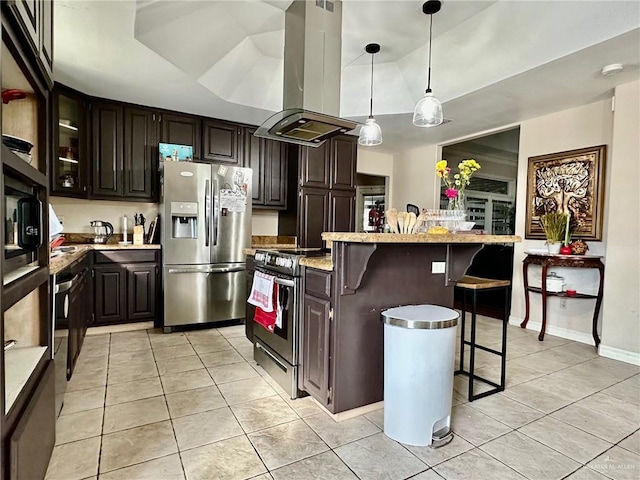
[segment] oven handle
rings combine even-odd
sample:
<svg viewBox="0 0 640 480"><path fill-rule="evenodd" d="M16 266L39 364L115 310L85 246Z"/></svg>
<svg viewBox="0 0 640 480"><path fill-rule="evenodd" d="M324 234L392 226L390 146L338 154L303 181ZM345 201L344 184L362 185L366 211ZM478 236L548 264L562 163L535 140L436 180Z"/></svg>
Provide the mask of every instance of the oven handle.
<svg viewBox="0 0 640 480"><path fill-rule="evenodd" d="M274 282L275 284L293 288L295 287L295 283L294 280L285 279L277 276L274 276L272 273L267 270L259 268L256 268L256 271L274 277Z"/></svg>
<svg viewBox="0 0 640 480"><path fill-rule="evenodd" d="M287 367L277 358L272 354L258 342L255 343L256 348L260 349L261 351L269 357L275 362L287 371Z"/></svg>
<svg viewBox="0 0 640 480"><path fill-rule="evenodd" d="M294 281L290 280L283 279L278 277L275 277L274 282L275 284L293 288L295 286Z"/></svg>

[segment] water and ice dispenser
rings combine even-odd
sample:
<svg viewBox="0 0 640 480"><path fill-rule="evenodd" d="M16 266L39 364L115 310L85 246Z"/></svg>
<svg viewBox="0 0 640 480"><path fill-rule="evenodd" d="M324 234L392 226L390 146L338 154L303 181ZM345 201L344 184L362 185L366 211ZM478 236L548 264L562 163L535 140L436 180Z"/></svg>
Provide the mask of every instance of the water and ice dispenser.
<svg viewBox="0 0 640 480"><path fill-rule="evenodd" d="M183 238L194 239L198 238L198 202L171 202L172 238Z"/></svg>

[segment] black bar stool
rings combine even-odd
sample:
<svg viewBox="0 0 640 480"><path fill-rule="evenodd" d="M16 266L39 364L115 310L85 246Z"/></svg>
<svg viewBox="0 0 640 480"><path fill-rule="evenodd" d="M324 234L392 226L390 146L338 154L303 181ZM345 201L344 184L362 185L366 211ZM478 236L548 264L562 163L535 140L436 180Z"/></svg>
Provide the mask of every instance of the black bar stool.
<svg viewBox="0 0 640 480"><path fill-rule="evenodd" d="M469 377L468 399L470 402L504 390L505 386L507 333L508 316L510 311L510 288L511 282L507 280L500 280L469 276L464 276L457 282L455 287L463 290L463 301L461 315L460 365L454 374L463 374ZM500 351L476 344L476 325L477 299L478 291L490 291L504 289L506 302L502 330L502 346ZM499 384L475 374L475 348L500 356L501 362L501 372ZM469 342L465 338L465 326L468 291L472 293L471 324L471 336ZM493 389L474 395L474 383L476 379L494 387ZM464 345L470 345L470 354L469 371L464 370Z"/></svg>

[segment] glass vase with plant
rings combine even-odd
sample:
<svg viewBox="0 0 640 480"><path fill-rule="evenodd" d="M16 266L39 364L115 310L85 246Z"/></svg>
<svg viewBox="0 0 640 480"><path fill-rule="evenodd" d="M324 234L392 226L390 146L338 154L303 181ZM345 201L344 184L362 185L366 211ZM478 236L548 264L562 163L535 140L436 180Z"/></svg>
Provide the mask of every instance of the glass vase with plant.
<svg viewBox="0 0 640 480"><path fill-rule="evenodd" d="M560 249L561 243L564 239L566 235L567 222L567 218L566 214L557 212L540 215L540 223L545 233L546 241L549 253L558 253Z"/></svg>
<svg viewBox="0 0 640 480"><path fill-rule="evenodd" d="M480 164L473 159L465 159L458 164L459 173L451 175L451 169L448 165L446 160L439 161L436 165L436 174L442 181L446 187L445 194L449 201L449 210L458 210L465 211L464 198L465 189L470 183L471 176L481 168Z"/></svg>

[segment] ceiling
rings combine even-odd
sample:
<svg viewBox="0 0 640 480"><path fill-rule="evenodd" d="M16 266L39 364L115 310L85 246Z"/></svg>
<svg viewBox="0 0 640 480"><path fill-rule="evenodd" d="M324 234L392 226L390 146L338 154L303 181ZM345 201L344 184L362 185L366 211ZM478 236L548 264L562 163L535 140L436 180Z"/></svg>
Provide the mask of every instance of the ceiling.
<svg viewBox="0 0 640 480"><path fill-rule="evenodd" d="M370 57L362 51L368 42L379 42L382 48L375 60L374 114L383 128L384 144L375 150L395 153L428 143L443 142L611 96L614 86L640 78L640 3L633 1L581 2L571 1L466 1L444 0L442 10L434 16L432 87L435 95L443 102L444 114L451 122L432 129L420 129L411 124L413 107L425 89L428 33L428 17L421 13L422 1L385 0L343 0L341 116L361 121L367 117L369 100ZM284 12L292 0L195 1L191 0L123 0L105 1L57 0L55 11L55 79L89 94L258 125L282 106L282 81L284 41ZM626 68L621 74L604 78L598 72L609 63L622 63Z"/></svg>

